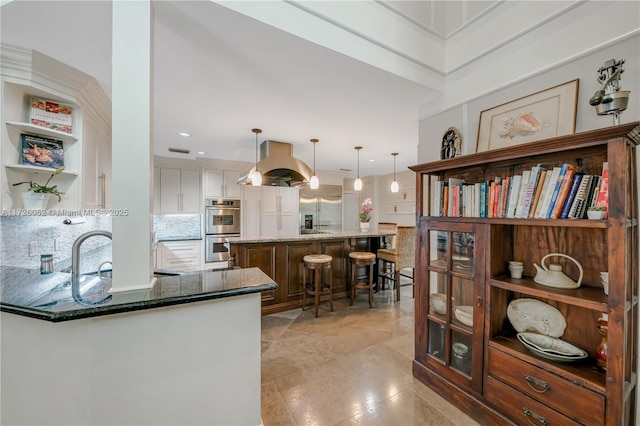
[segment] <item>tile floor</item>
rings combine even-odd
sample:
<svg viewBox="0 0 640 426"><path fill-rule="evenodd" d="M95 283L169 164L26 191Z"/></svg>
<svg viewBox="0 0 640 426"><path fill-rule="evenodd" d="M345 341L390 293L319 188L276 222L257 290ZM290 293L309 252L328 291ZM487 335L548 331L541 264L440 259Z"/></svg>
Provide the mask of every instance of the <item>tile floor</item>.
<svg viewBox="0 0 640 426"><path fill-rule="evenodd" d="M393 291L387 290L375 294L373 310L368 308L368 298L364 291L358 293L354 306L350 307L347 299L334 302L334 313L330 312L328 303L320 305L319 318L315 319L312 305L304 311L299 309L262 317L262 419L265 426L302 425L476 425L478 424L412 376L412 362L414 355L414 303L411 286L402 287L401 302L393 302Z"/></svg>

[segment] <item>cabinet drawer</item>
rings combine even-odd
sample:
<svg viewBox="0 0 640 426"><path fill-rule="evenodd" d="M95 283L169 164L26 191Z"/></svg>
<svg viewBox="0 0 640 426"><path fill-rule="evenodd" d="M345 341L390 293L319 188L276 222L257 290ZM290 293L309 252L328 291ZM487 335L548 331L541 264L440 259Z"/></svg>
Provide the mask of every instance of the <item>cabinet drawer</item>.
<svg viewBox="0 0 640 426"><path fill-rule="evenodd" d="M587 425L599 425L603 423L604 417L604 396L579 386L565 379L495 349L489 349L489 374L530 397L571 417Z"/></svg>
<svg viewBox="0 0 640 426"><path fill-rule="evenodd" d="M485 396L490 403L496 407L511 420L516 424L527 426L555 426L578 425L580 424L547 406L536 401L519 392L490 376L486 378Z"/></svg>

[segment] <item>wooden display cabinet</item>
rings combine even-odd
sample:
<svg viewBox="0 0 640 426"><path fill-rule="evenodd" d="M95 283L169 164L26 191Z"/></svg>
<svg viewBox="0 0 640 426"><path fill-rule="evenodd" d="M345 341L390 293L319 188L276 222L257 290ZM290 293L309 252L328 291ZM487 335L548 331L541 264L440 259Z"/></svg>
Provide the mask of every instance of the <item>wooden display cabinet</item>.
<svg viewBox="0 0 640 426"><path fill-rule="evenodd" d="M478 421L485 423L511 422L526 425L580 424L595 425L632 425L636 419L638 329L638 219L636 146L640 141L640 127L637 122L423 164L410 167L416 174L417 214L416 311L414 375ZM433 216L436 182L454 178L473 183L512 176L539 164L549 169L568 163L577 164L585 174L601 175L604 161L608 163L609 183L608 219L535 219ZM521 298L537 299L555 308L566 318L567 325L560 339L586 351L587 358L569 362L552 360L530 351L516 337L517 333L507 316L508 303ZM575 290L540 285L533 280L543 257L550 253L563 253L579 261L585 271L581 286ZM604 313L608 315L608 346L606 372L597 366L596 351L602 340L597 325ZM575 280L580 275L576 265L565 258L552 258L553 262L561 264L564 273ZM508 269L509 260L524 261L522 279L511 278ZM454 311L463 305L473 318L471 326L461 323ZM459 367L455 343L462 343L469 353L463 368ZM609 271L609 294L605 294L599 277L600 271ZM436 298L444 303L439 309Z"/></svg>

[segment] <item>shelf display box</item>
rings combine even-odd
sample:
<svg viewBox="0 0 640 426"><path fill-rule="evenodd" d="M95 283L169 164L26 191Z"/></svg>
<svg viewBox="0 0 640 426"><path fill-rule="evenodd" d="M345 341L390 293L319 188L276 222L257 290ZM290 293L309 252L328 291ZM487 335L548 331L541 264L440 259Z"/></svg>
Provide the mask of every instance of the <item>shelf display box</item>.
<svg viewBox="0 0 640 426"><path fill-rule="evenodd" d="M58 140L37 136L25 134L20 134L22 151L21 158L21 163L25 165L37 166L56 169L60 167L64 166L64 155L63 142Z"/></svg>
<svg viewBox="0 0 640 426"><path fill-rule="evenodd" d="M54 101L31 97L30 102L31 107L29 120L31 124L38 126L65 133L72 134L72 121L73 107Z"/></svg>

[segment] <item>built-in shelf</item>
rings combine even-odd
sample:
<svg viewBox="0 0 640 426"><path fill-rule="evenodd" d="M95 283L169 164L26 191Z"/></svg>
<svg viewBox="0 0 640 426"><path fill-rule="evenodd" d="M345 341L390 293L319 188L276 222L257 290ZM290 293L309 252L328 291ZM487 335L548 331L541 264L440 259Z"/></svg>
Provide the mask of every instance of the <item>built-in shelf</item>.
<svg viewBox="0 0 640 426"><path fill-rule="evenodd" d="M41 173L45 174L49 174L53 173L56 169L37 166L26 165L14 164L5 164L5 167L13 169L17 169L29 173L34 173L38 174ZM78 176L78 172L76 171L64 169L60 174L64 174L74 176Z"/></svg>
<svg viewBox="0 0 640 426"><path fill-rule="evenodd" d="M8 121L6 124L27 133L48 137L60 140L64 142L75 142L79 139L72 134L70 134L54 130L24 122Z"/></svg>

